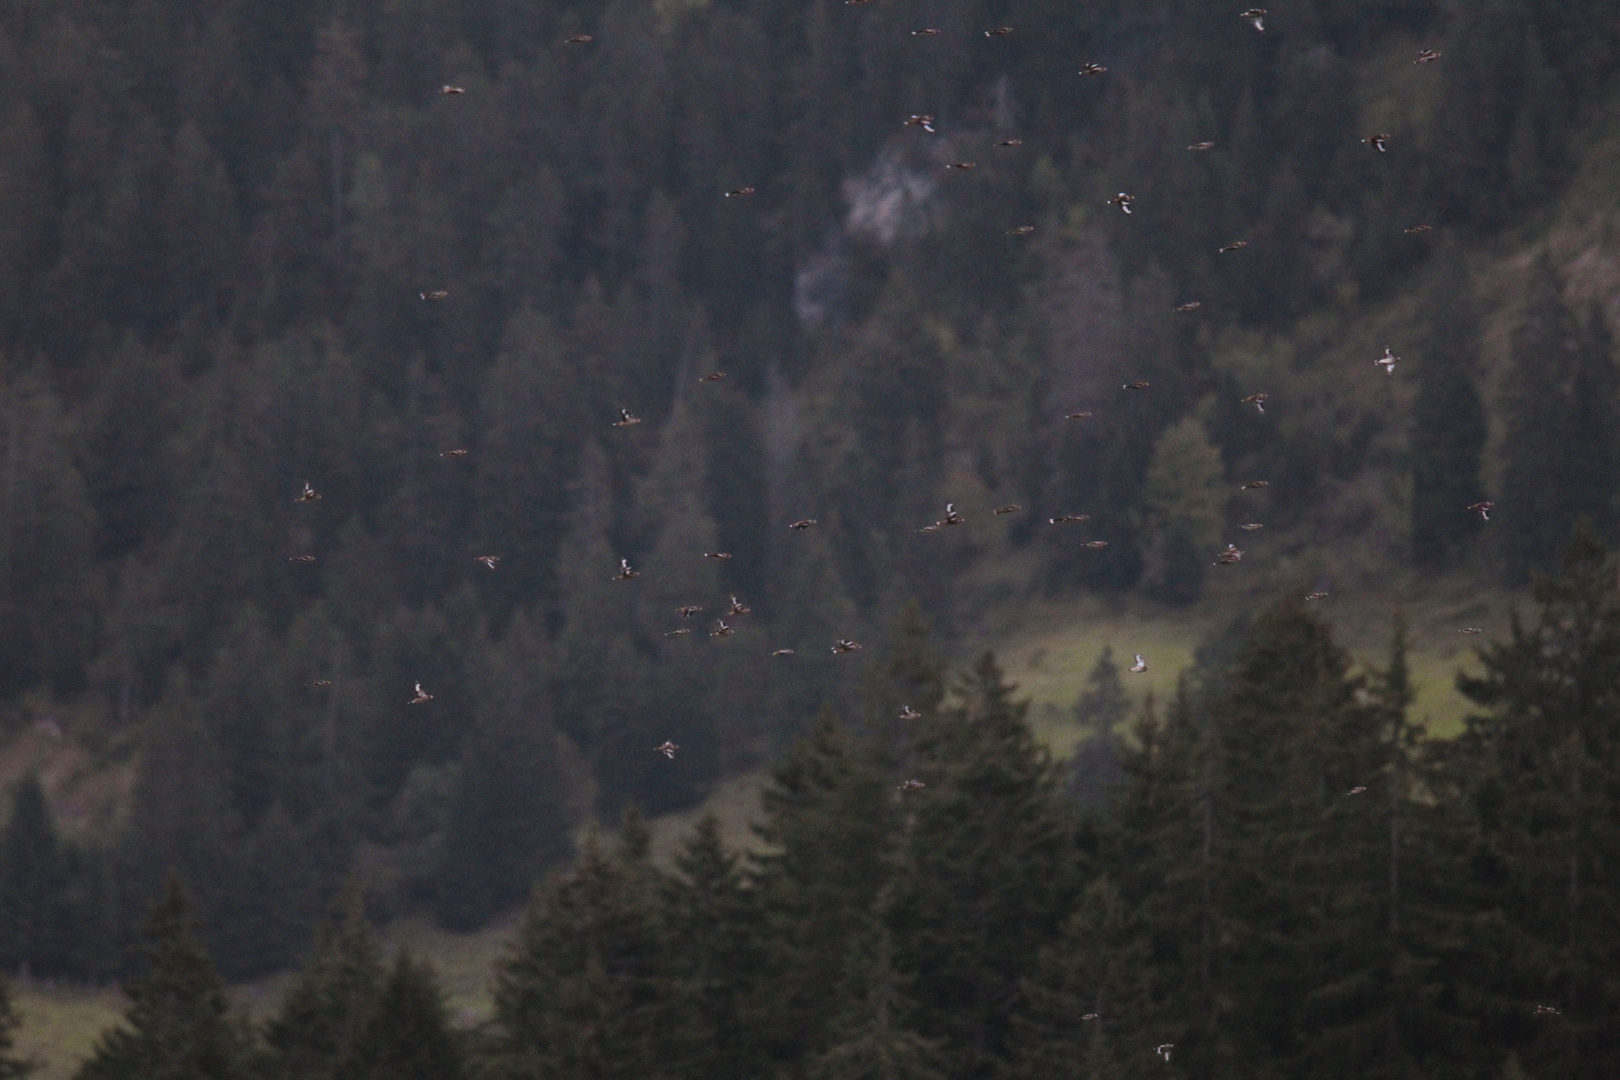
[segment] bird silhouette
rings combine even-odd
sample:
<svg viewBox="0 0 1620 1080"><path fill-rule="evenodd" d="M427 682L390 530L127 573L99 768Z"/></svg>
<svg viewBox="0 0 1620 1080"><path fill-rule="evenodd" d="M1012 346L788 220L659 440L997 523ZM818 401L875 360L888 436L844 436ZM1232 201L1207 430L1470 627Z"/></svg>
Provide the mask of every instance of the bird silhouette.
<svg viewBox="0 0 1620 1080"><path fill-rule="evenodd" d="M1250 8L1240 13L1239 17L1250 21L1258 33L1264 33L1263 17L1267 14L1267 10L1263 8Z"/></svg>
<svg viewBox="0 0 1620 1080"><path fill-rule="evenodd" d="M1117 206L1124 214L1132 214L1132 205L1135 200L1135 196L1125 192L1119 192L1108 200L1108 205Z"/></svg>
<svg viewBox="0 0 1620 1080"><path fill-rule="evenodd" d="M809 529L817 524L817 519L809 518L805 518L792 522L789 526L790 530L799 531L803 531Z"/></svg>
<svg viewBox="0 0 1620 1080"><path fill-rule="evenodd" d="M620 564L620 572L612 579L618 581L626 581L633 580L639 577L640 573L632 568L627 559L621 557Z"/></svg>
<svg viewBox="0 0 1620 1080"><path fill-rule="evenodd" d="M441 95L449 96L456 95L461 95L466 93L464 88L447 84L441 87Z"/></svg>
<svg viewBox="0 0 1620 1080"><path fill-rule="evenodd" d="M1490 521L1490 513L1494 506L1494 502L1490 501L1480 501L1468 506L1468 510L1476 512L1480 515L1481 520L1486 521Z"/></svg>
<svg viewBox="0 0 1620 1080"><path fill-rule="evenodd" d="M1241 399L1241 403L1250 404L1254 404L1262 415L1265 413L1264 403L1269 399L1269 393L1257 393Z"/></svg>
<svg viewBox="0 0 1620 1080"><path fill-rule="evenodd" d="M630 412L629 410L621 408L618 411L620 419L614 422L613 426L623 428L637 425L641 423L641 419Z"/></svg>
<svg viewBox="0 0 1620 1080"><path fill-rule="evenodd" d="M476 557L475 561L483 564L491 571L495 570L500 560L500 556L490 555L487 554Z"/></svg>
<svg viewBox="0 0 1620 1080"><path fill-rule="evenodd" d="M1247 241L1240 240L1231 242L1222 246L1218 250L1218 254L1223 254L1246 249L1249 245Z"/></svg>
<svg viewBox="0 0 1620 1080"><path fill-rule="evenodd" d="M752 186L745 186L741 188L725 192L725 198L731 198L746 197L754 195L756 189Z"/></svg>
<svg viewBox="0 0 1620 1080"><path fill-rule="evenodd" d="M1423 49L1418 53L1414 63L1416 65L1424 65L1436 61L1441 58L1442 54L1437 51L1430 49Z"/></svg>
<svg viewBox="0 0 1620 1080"><path fill-rule="evenodd" d="M900 791L911 791L920 790L926 787L925 783L919 780L913 779L908 779L898 786Z"/></svg>
<svg viewBox="0 0 1620 1080"><path fill-rule="evenodd" d="M1396 364L1400 361L1400 357L1394 354L1390 348L1386 346L1384 355L1374 361L1375 365L1383 367L1389 375L1393 375Z"/></svg>
<svg viewBox="0 0 1620 1080"><path fill-rule="evenodd" d="M1148 665L1142 654L1134 654L1135 663L1131 667L1126 670L1130 673L1145 673L1148 669Z"/></svg>
<svg viewBox="0 0 1620 1080"><path fill-rule="evenodd" d="M295 499L294 502L308 503L319 501L322 497L312 486L309 482L305 481L301 492Z"/></svg>
<svg viewBox="0 0 1620 1080"><path fill-rule="evenodd" d="M1387 133L1376 133L1361 140L1363 143L1371 146L1381 153L1386 153L1389 141L1392 137Z"/></svg>
<svg viewBox="0 0 1620 1080"><path fill-rule="evenodd" d="M312 563L316 561L316 556L312 554L304 554L295 556L289 558L288 562L303 563Z"/></svg>
<svg viewBox="0 0 1620 1080"><path fill-rule="evenodd" d="M661 753L668 759L673 759L680 746L672 741L666 741L654 748L655 752Z"/></svg>
<svg viewBox="0 0 1620 1080"><path fill-rule="evenodd" d="M1084 64L1078 73L1083 76L1093 76L1102 74L1107 72L1108 68L1100 64L1092 62Z"/></svg>
<svg viewBox="0 0 1620 1080"><path fill-rule="evenodd" d="M1214 141L1205 140L1189 144L1186 149L1191 152L1204 152L1213 149L1216 144Z"/></svg>
<svg viewBox="0 0 1620 1080"><path fill-rule="evenodd" d="M861 644L850 639L840 639L831 647L831 651L835 654L845 654L860 651L863 647Z"/></svg>
<svg viewBox="0 0 1620 1080"><path fill-rule="evenodd" d="M420 682L414 683L414 696L407 704L414 705L418 705L426 703L434 699L434 695L425 691Z"/></svg>
<svg viewBox="0 0 1620 1080"><path fill-rule="evenodd" d="M1247 523L1240 526L1240 529L1251 532L1260 530L1264 528L1264 525L1260 523Z"/></svg>
<svg viewBox="0 0 1620 1080"><path fill-rule="evenodd" d="M439 289L419 293L420 299L424 301L441 301L447 298L449 294L449 290Z"/></svg>
<svg viewBox="0 0 1620 1080"><path fill-rule="evenodd" d="M1240 490L1255 490L1264 489L1269 487L1269 481L1261 480L1254 480L1243 484Z"/></svg>
<svg viewBox="0 0 1620 1080"><path fill-rule="evenodd" d="M1229 543L1225 551L1220 552L1217 557L1216 565L1232 565L1241 561L1245 553L1239 549L1234 545Z"/></svg>
<svg viewBox="0 0 1620 1080"><path fill-rule="evenodd" d="M926 132L933 133L937 130L933 127L934 116L930 114L912 114L905 122L906 126L915 126L919 127Z"/></svg>

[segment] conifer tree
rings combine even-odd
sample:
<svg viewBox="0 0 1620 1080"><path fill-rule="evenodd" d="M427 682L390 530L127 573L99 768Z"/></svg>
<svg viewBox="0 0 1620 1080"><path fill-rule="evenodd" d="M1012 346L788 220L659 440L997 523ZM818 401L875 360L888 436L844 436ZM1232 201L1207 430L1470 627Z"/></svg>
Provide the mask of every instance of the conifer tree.
<svg viewBox="0 0 1620 1080"><path fill-rule="evenodd" d="M366 1022L347 1055L334 1072L335 1080L461 1080L469 1069L461 1037L453 1030L444 997L431 965L401 951L384 980Z"/></svg>
<svg viewBox="0 0 1620 1080"><path fill-rule="evenodd" d="M1116 730L1126 719L1130 711L1130 704L1119 675L1119 667L1113 657L1112 645L1106 645L1087 676L1087 683L1074 708L1075 723L1088 733L1071 762L1069 788L1083 806L1098 806L1107 801L1110 787L1121 779L1120 758L1120 740Z"/></svg>
<svg viewBox="0 0 1620 1080"><path fill-rule="evenodd" d="M62 849L38 774L30 771L14 790L9 818L0 834L0 970L24 969L41 976L63 973L70 958L70 914L66 907L66 891L69 886L69 870L66 854Z"/></svg>
<svg viewBox="0 0 1620 1080"><path fill-rule="evenodd" d="M1144 556L1147 567L1143 583L1154 594L1171 603L1190 603L1199 596L1224 517L1224 471L1220 455L1197 418L1189 415L1165 430L1154 446L1142 494L1150 547Z"/></svg>
<svg viewBox="0 0 1620 1080"><path fill-rule="evenodd" d="M225 988L197 934L197 925L186 889L172 876L144 926L145 943L140 951L148 969L124 986L130 1002L123 1024L102 1033L91 1056L75 1074L77 1080L236 1080L245 1075L248 1037L239 1024L229 1016Z"/></svg>
<svg viewBox="0 0 1620 1080"><path fill-rule="evenodd" d="M1040 948L1057 934L1073 909L1080 887L1080 868L1072 808L1064 796L1060 769L1035 739L1025 718L1028 703L1016 701L992 655L987 652L958 680L953 702L936 725L918 735L919 775L929 786L906 794L907 823L892 897L884 904L886 920L894 935L896 964L902 972L918 976L916 1026L921 1036L938 1041L950 1076L971 1076L989 1068L1009 1051L1009 1015L1020 1009L1022 982L1034 972Z"/></svg>
<svg viewBox="0 0 1620 1080"><path fill-rule="evenodd" d="M806 1074L813 1080L939 1080L944 1074L937 1044L918 1035L909 1024L915 1006L906 991L910 979L895 969L892 935L880 919L874 918L854 937L844 982L845 1006L830 1029L831 1045L811 1062Z"/></svg>
<svg viewBox="0 0 1620 1080"><path fill-rule="evenodd" d="M4 978L0 976L0 1080L21 1080L32 1071L35 1063L12 1056L14 1033L21 1023L21 1018L11 1003L10 987Z"/></svg>
<svg viewBox="0 0 1620 1080"><path fill-rule="evenodd" d="M365 915L363 894L357 882L351 879L317 929L315 948L283 998L280 1010L265 1027L269 1074L280 1079L333 1080L341 1065L353 1056L356 1042L376 1008L384 977L381 959Z"/></svg>

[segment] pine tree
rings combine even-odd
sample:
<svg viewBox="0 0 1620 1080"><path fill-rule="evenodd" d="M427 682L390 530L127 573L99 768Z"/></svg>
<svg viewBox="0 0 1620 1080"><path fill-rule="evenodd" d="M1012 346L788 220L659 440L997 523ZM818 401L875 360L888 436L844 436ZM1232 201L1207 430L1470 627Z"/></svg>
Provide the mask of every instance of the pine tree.
<svg viewBox="0 0 1620 1080"><path fill-rule="evenodd" d="M919 775L929 786L906 794L908 817L892 898L885 904L885 918L894 935L896 964L902 972L916 976L916 1028L923 1037L938 1041L951 1076L975 1076L1008 1053L1009 1015L1021 1008L1021 982L1033 973L1040 948L1057 934L1075 906L1081 882L1073 812L1063 792L1061 771L1028 728L1025 702L1016 702L992 655L986 652L957 682L953 703L932 729L918 736Z"/></svg>
<svg viewBox="0 0 1620 1080"><path fill-rule="evenodd" d="M234 1080L245 1075L248 1038L242 1027L229 1016L225 988L199 938L190 899L177 878L170 877L161 900L154 907L143 930L146 942L140 951L148 969L124 986L130 1002L123 1025L102 1033L91 1056L75 1074L77 1080Z"/></svg>
<svg viewBox="0 0 1620 1080"><path fill-rule="evenodd" d="M30 771L14 790L10 815L0 835L0 968L14 970L21 968L41 977L65 972L71 956L69 913L66 909L69 869L38 774Z"/></svg>
<svg viewBox="0 0 1620 1080"><path fill-rule="evenodd" d="M909 1024L915 1006L905 989L911 980L896 970L891 932L875 917L853 940L844 990L848 1002L831 1027L831 1045L811 1062L806 1074L813 1080L937 1080L944 1075L937 1044L918 1035Z"/></svg>
<svg viewBox="0 0 1620 1080"><path fill-rule="evenodd" d="M402 952L395 960L383 983L364 1026L333 1074L335 1080L459 1080L469 1072L461 1037L453 1030L445 1000L431 965Z"/></svg>
<svg viewBox="0 0 1620 1080"><path fill-rule="evenodd" d="M363 895L357 882L351 880L317 930L315 948L283 998L279 1012L267 1023L264 1035L269 1057L266 1070L273 1078L331 1080L355 1051L356 1042L377 1007L384 976L382 962L365 916Z"/></svg>
<svg viewBox="0 0 1620 1080"><path fill-rule="evenodd" d="M1449 247L1439 255L1439 268L1431 288L1418 392L1413 404L1410 439L1412 468L1412 554L1415 562L1426 568L1443 568L1455 562L1482 523L1465 509L1482 498L1481 457L1487 434L1487 419L1474 374L1479 348L1478 317L1471 284L1461 254Z"/></svg>
<svg viewBox="0 0 1620 1080"><path fill-rule="evenodd" d="M1130 711L1130 703L1119 676L1119 668L1113 657L1112 646L1106 645L1087 676L1087 683L1074 708L1074 721L1087 735L1071 761L1069 788L1083 806L1100 806L1107 801L1110 788L1121 779L1120 757L1121 745L1116 729L1125 721Z"/></svg>
<svg viewBox="0 0 1620 1080"><path fill-rule="evenodd" d="M34 1070L34 1062L13 1057L11 1053L14 1046L14 1033L21 1024L21 1018L12 1005L9 984L0 976L0 1080L21 1080Z"/></svg>

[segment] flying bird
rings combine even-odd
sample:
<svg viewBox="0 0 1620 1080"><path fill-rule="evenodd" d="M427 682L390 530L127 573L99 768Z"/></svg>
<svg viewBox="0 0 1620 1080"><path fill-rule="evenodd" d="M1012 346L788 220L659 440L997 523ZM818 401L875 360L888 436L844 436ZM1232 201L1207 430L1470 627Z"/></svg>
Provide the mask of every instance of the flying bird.
<svg viewBox="0 0 1620 1080"><path fill-rule="evenodd" d="M460 95L466 92L464 88L447 84L441 87L441 95L449 96L452 95Z"/></svg>
<svg viewBox="0 0 1620 1080"><path fill-rule="evenodd" d="M1009 230L1008 235L1017 236L1024 236L1032 234L1035 230L1034 225L1022 225Z"/></svg>
<svg viewBox="0 0 1620 1080"><path fill-rule="evenodd" d="M676 609L682 618L689 618L703 610L701 606L697 605L684 605Z"/></svg>
<svg viewBox="0 0 1620 1080"><path fill-rule="evenodd" d="M1135 200L1134 196L1125 192L1119 192L1108 200L1108 205L1116 206L1124 213L1128 214L1132 213L1131 207Z"/></svg>
<svg viewBox="0 0 1620 1080"><path fill-rule="evenodd" d="M1202 302L1198 301L1191 301L1177 305L1173 310L1177 313L1186 313L1195 311L1202 307Z"/></svg>
<svg viewBox="0 0 1620 1080"><path fill-rule="evenodd" d="M1218 249L1218 253L1222 254L1245 249L1249 246L1248 242L1240 240L1224 245Z"/></svg>
<svg viewBox="0 0 1620 1080"><path fill-rule="evenodd" d="M312 563L316 561L316 557L312 554L301 555L290 557L288 561L298 563Z"/></svg>
<svg viewBox="0 0 1620 1080"><path fill-rule="evenodd" d="M681 628L666 632L663 636L669 637L672 636L680 636L692 634L691 628Z"/></svg>
<svg viewBox="0 0 1620 1080"><path fill-rule="evenodd" d="M1083 76L1090 76L1099 75L1107 72L1107 67L1096 63L1087 63L1079 70L1079 74Z"/></svg>
<svg viewBox="0 0 1620 1080"><path fill-rule="evenodd" d="M1093 540L1085 543L1083 546L1092 550L1100 550L1109 546L1109 542L1104 540Z"/></svg>
<svg viewBox="0 0 1620 1080"><path fill-rule="evenodd" d="M732 554L728 552L705 552L703 557L724 561L732 559Z"/></svg>
<svg viewBox="0 0 1620 1080"><path fill-rule="evenodd" d="M1023 145L1023 141L1018 138L1008 138L997 142L997 147L1004 147L1015 148Z"/></svg>
<svg viewBox="0 0 1620 1080"><path fill-rule="evenodd" d="M1483 521L1490 521L1490 512L1494 507L1494 502L1490 501L1481 501L1470 505L1467 509L1478 513Z"/></svg>
<svg viewBox="0 0 1620 1080"><path fill-rule="evenodd" d="M618 581L624 581L633 580L641 575L640 573L632 568L626 558L621 558L620 563L620 572L612 579Z"/></svg>
<svg viewBox="0 0 1620 1080"><path fill-rule="evenodd" d="M952 170L967 171L976 168L976 163L969 161L951 163L947 168Z"/></svg>
<svg viewBox="0 0 1620 1080"><path fill-rule="evenodd" d="M1131 673L1142 673L1148 671L1148 665L1142 654L1134 654L1135 662L1131 667L1126 670Z"/></svg>
<svg viewBox="0 0 1620 1080"><path fill-rule="evenodd" d="M955 508L953 503L947 503L945 515L938 523L945 526L953 526L962 524L965 519Z"/></svg>
<svg viewBox="0 0 1620 1080"><path fill-rule="evenodd" d="M302 492L295 498L294 502L299 502L308 503L321 500L321 496L306 480L303 484Z"/></svg>
<svg viewBox="0 0 1620 1080"><path fill-rule="evenodd" d="M715 371L702 376L699 381L706 382L715 382L723 380L727 377L725 372L721 371Z"/></svg>
<svg viewBox="0 0 1620 1080"><path fill-rule="evenodd" d="M1386 346L1385 352L1384 356L1374 361L1375 365L1383 367L1388 374L1392 376L1395 369L1395 365L1399 362L1401 358L1395 355L1390 348Z"/></svg>
<svg viewBox="0 0 1620 1080"><path fill-rule="evenodd" d="M1093 414L1091 411L1078 411L1065 415L1065 420L1081 420L1090 418Z"/></svg>
<svg viewBox="0 0 1620 1080"><path fill-rule="evenodd" d="M1418 53L1414 63L1416 65L1422 65L1433 62L1441 58L1442 54L1437 51L1430 49L1423 49Z"/></svg>
<svg viewBox="0 0 1620 1080"><path fill-rule="evenodd" d="M1013 503L998 507L993 510L994 515L999 516L1016 512L1022 509L1021 504Z"/></svg>
<svg viewBox="0 0 1620 1080"><path fill-rule="evenodd" d="M317 688L326 688L332 686L332 681L329 679L317 679L311 685Z"/></svg>
<svg viewBox="0 0 1620 1080"><path fill-rule="evenodd" d="M1263 523L1247 523L1240 526L1240 530L1252 532L1262 530L1264 527Z"/></svg>
<svg viewBox="0 0 1620 1080"><path fill-rule="evenodd" d="M1147 381L1138 381L1122 385L1122 389L1127 390L1134 390L1138 391L1148 389L1151 384Z"/></svg>
<svg viewBox="0 0 1620 1080"><path fill-rule="evenodd" d="M912 779L908 779L898 786L900 791L910 791L919 790L925 788L926 784L920 780Z"/></svg>
<svg viewBox="0 0 1620 1080"><path fill-rule="evenodd" d="M1269 487L1269 481L1261 480L1253 480L1241 486L1240 490L1254 490L1263 489Z"/></svg>
<svg viewBox="0 0 1620 1080"><path fill-rule="evenodd" d="M1055 525L1065 524L1082 523L1090 520L1089 515L1082 514L1076 515L1070 514L1066 514L1049 518L1049 523Z"/></svg>
<svg viewBox="0 0 1620 1080"><path fill-rule="evenodd" d="M1240 13L1239 17L1249 20L1258 32L1264 33L1263 17L1268 13L1265 8L1250 8Z"/></svg>
<svg viewBox="0 0 1620 1080"><path fill-rule="evenodd" d="M434 696L424 690L420 682L416 682L414 686L415 693L413 699L407 703L413 705L417 705L426 703L432 700Z"/></svg>
<svg viewBox="0 0 1620 1080"><path fill-rule="evenodd" d="M1244 553L1234 545L1229 543L1226 550L1218 554L1215 565L1232 565L1238 563L1242 560Z"/></svg>
<svg viewBox="0 0 1620 1080"><path fill-rule="evenodd" d="M464 448L454 448L440 453L440 456L444 458L458 458L467 456L470 452Z"/></svg>
<svg viewBox="0 0 1620 1080"><path fill-rule="evenodd" d="M734 628L730 626L723 620L717 620L716 628L710 634L711 637L725 637L734 635Z"/></svg>
<svg viewBox="0 0 1620 1080"><path fill-rule="evenodd" d="M793 521L789 526L790 530L801 531L808 529L817 524L817 519L809 518Z"/></svg>
<svg viewBox="0 0 1620 1080"><path fill-rule="evenodd" d="M941 527L939 523L935 522L918 529L920 533L931 535L940 531Z"/></svg>
<svg viewBox="0 0 1620 1080"><path fill-rule="evenodd" d="M1269 393L1260 392L1241 399L1240 403L1249 404L1254 404L1262 415L1265 413L1264 404L1269 398Z"/></svg>
<svg viewBox="0 0 1620 1080"><path fill-rule="evenodd" d="M922 714L916 710L911 705L907 704L902 706L902 708L899 714L899 719L907 721L921 720Z"/></svg>
<svg viewBox="0 0 1620 1080"><path fill-rule="evenodd" d="M1483 632L1482 628L1469 626L1459 629L1459 633L1470 636L1478 635Z"/></svg>
<svg viewBox="0 0 1620 1080"><path fill-rule="evenodd" d="M1432 231L1432 227L1426 224L1419 224L1404 229L1405 235L1419 235L1428 233Z"/></svg>
<svg viewBox="0 0 1620 1080"><path fill-rule="evenodd" d="M1155 1052L1163 1057L1168 1064L1175 1044L1167 1043L1161 1044L1155 1048Z"/></svg>
<svg viewBox="0 0 1620 1080"><path fill-rule="evenodd" d="M1093 1012L1081 1015L1080 1019L1084 1022L1088 1022L1094 1020L1099 1019L1100 1014Z"/></svg>
<svg viewBox="0 0 1620 1080"><path fill-rule="evenodd" d="M1191 152L1204 152L1213 149L1216 144L1214 141L1204 140L1188 145L1187 150Z"/></svg>
<svg viewBox="0 0 1620 1080"><path fill-rule="evenodd" d="M862 649L862 645L850 639L841 639L831 647L831 651L835 654L845 654L854 652Z"/></svg>
<svg viewBox="0 0 1620 1080"><path fill-rule="evenodd" d="M752 609L745 605L733 594L730 597L730 606L726 614L729 616L738 617L749 614Z"/></svg>
<svg viewBox="0 0 1620 1080"><path fill-rule="evenodd" d="M928 37L937 36L943 32L936 28L925 28L920 30L912 31L912 36Z"/></svg>
<svg viewBox="0 0 1620 1080"><path fill-rule="evenodd" d="M501 557L493 555L482 555L477 557L474 561L484 564L489 570L494 571Z"/></svg>
<svg viewBox="0 0 1620 1080"><path fill-rule="evenodd" d="M1326 598L1329 594L1326 592L1314 592L1307 595L1305 598L1308 602L1312 602Z"/></svg>
<svg viewBox="0 0 1620 1080"><path fill-rule="evenodd" d="M587 34L577 34L566 39L565 44L587 44L594 41L593 35Z"/></svg>
<svg viewBox="0 0 1620 1080"><path fill-rule="evenodd" d="M790 656L795 654L795 650L791 648L780 648L773 651L771 654L772 658L779 657Z"/></svg>
<svg viewBox="0 0 1620 1080"><path fill-rule="evenodd" d="M755 188L752 186L745 186L741 188L725 192L725 198L745 197L755 195Z"/></svg>
<svg viewBox="0 0 1620 1080"><path fill-rule="evenodd" d="M420 299L424 301L441 301L447 298L449 294L448 290L441 289L437 290L427 291L419 293Z"/></svg>
<svg viewBox="0 0 1620 1080"><path fill-rule="evenodd" d="M1009 35L1013 32L1013 28L1009 26L1001 26L990 29L984 32L986 37L1003 36Z"/></svg>
<svg viewBox="0 0 1620 1080"><path fill-rule="evenodd" d="M930 114L912 114L905 122L906 126L917 126L930 133L934 133L936 129L933 126L934 117Z"/></svg>
<svg viewBox="0 0 1620 1080"><path fill-rule="evenodd" d="M618 421L614 422L613 426L623 428L636 425L642 422L640 418L632 414L629 410L622 408L618 410L620 418Z"/></svg>
<svg viewBox="0 0 1620 1080"><path fill-rule="evenodd" d="M1350 796L1359 795L1365 793L1368 789L1364 786L1357 785L1345 793Z"/></svg>
<svg viewBox="0 0 1620 1080"><path fill-rule="evenodd" d="M654 748L655 752L661 753L669 759L673 759L679 748L678 744L671 741L665 741L664 743Z"/></svg>
<svg viewBox="0 0 1620 1080"><path fill-rule="evenodd" d="M1547 1005L1536 1005L1534 1012L1535 1015L1559 1015L1559 1010L1554 1007Z"/></svg>
<svg viewBox="0 0 1620 1080"><path fill-rule="evenodd" d="M1377 133L1360 140L1365 144L1372 146L1380 153L1386 153L1388 143L1391 137L1388 133Z"/></svg>

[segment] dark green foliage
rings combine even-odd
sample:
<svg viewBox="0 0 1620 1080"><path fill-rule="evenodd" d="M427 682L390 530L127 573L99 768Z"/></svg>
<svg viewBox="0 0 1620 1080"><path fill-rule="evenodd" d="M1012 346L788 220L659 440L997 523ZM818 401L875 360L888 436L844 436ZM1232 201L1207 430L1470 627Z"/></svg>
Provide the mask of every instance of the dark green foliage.
<svg viewBox="0 0 1620 1080"><path fill-rule="evenodd" d="M1119 676L1111 645L1104 648L1087 677L1086 687L1073 709L1075 723L1089 734L1076 753L1070 765L1069 789L1082 806L1101 806L1108 802L1111 786L1121 778L1120 757L1122 746L1118 730L1130 713L1130 702Z"/></svg>
<svg viewBox="0 0 1620 1080"><path fill-rule="evenodd" d="M273 1077L331 1080L350 1069L358 1043L378 1008L384 977L382 961L366 920L363 897L357 884L351 881L327 917L319 923L314 950L286 993L279 1011L265 1026L266 1053L262 1071Z"/></svg>
<svg viewBox="0 0 1620 1080"><path fill-rule="evenodd" d="M171 877L143 928L145 942L140 951L146 969L124 986L130 1002L123 1026L104 1032L91 1056L76 1073L77 1080L232 1080L246 1075L248 1039L243 1027L229 1016L224 987L198 935L190 900L178 879Z"/></svg>
<svg viewBox="0 0 1620 1080"><path fill-rule="evenodd" d="M34 1063L14 1057L11 1053L14 1045L14 1033L22 1019L11 1004L9 984L0 977L0 1080L20 1080L34 1070Z"/></svg>
<svg viewBox="0 0 1620 1080"><path fill-rule="evenodd" d="M0 834L0 970L25 970L44 977L72 970L75 959L71 940L73 911L68 906L71 866L57 834L38 774L28 773L14 790L7 822Z"/></svg>
<svg viewBox="0 0 1620 1080"><path fill-rule="evenodd" d="M367 1020L333 1075L339 1080L459 1080L468 1072L462 1037L451 1028L449 1013L432 967L402 952L394 961L376 997Z"/></svg>

